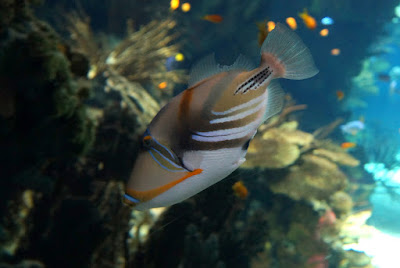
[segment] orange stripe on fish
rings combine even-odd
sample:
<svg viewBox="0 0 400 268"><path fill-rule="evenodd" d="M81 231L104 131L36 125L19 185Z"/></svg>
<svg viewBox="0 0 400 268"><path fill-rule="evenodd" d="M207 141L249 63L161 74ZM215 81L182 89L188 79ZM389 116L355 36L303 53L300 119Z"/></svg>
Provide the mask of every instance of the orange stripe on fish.
<svg viewBox="0 0 400 268"><path fill-rule="evenodd" d="M179 183L191 177L202 173L203 169L195 169L179 179L171 182L167 184L154 189L149 190L145 191L138 191L131 189L126 189L126 193L130 196L133 197L141 202L145 202L150 200L159 195L165 192ZM124 202L129 205L135 205L135 203L129 200L125 199L124 198Z"/></svg>
<svg viewBox="0 0 400 268"><path fill-rule="evenodd" d="M179 105L179 109L178 116L179 120L183 120L184 116L188 114L191 101L192 101L193 93L193 89L195 88L190 88L186 90L185 90L183 94L182 98Z"/></svg>

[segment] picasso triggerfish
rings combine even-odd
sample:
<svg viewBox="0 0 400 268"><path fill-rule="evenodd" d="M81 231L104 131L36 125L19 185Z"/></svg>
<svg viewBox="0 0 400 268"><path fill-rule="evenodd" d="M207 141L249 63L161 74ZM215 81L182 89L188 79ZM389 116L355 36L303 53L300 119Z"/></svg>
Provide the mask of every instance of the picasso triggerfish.
<svg viewBox="0 0 400 268"><path fill-rule="evenodd" d="M207 188L226 177L239 167L244 162L249 143L256 133L258 127L267 119L281 110L283 103L283 93L276 79L283 78L298 80L309 78L318 73L309 50L295 33L281 24L277 24L276 28L270 33L262 45L260 65L256 68L242 55L230 66L223 66L216 63L213 56L208 56L192 68L188 89L171 99L169 103L162 108L149 125L141 139L141 148L126 187L124 202L139 210L172 205L188 198Z"/></svg>

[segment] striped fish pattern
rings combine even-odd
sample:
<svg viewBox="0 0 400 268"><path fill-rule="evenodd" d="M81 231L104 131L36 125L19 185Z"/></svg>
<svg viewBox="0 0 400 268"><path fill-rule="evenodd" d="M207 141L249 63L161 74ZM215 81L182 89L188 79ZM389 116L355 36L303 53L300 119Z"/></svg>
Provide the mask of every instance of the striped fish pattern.
<svg viewBox="0 0 400 268"><path fill-rule="evenodd" d="M268 36L261 49L261 64L256 68L242 55L230 66L224 66L216 63L213 55L207 57L194 66L190 74L189 88L175 97L160 111L149 125L141 141L142 147L134 165L131 176L127 184L124 202L139 210L175 204L192 196L226 177L244 162L249 143L256 133L258 127L267 119L280 111L283 103L283 93L276 78L301 79L312 77L318 72L309 51L297 35L279 23Z"/></svg>

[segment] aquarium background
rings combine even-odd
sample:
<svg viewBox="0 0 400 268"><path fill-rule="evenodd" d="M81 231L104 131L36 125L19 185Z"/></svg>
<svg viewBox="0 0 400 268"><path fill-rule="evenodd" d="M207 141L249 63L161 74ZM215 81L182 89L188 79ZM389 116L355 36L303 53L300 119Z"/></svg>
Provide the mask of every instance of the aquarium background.
<svg viewBox="0 0 400 268"><path fill-rule="evenodd" d="M0 267L285 267L344 268L363 267L400 268L398 253L400 243L400 2L396 0L377 1L341 0L276 1L264 0L169 1L99 0L0 0ZM279 80L286 94L283 111L262 125L249 147L246 162L227 178L189 199L170 207L138 212L123 204L122 197L139 148L139 139L147 125L163 105L186 88L192 64L213 53L220 64L231 65L239 54L245 55L258 65L260 58L260 43L268 33L269 22L286 24L287 17L293 17L297 24L295 31L309 48L320 72L313 78L300 81ZM322 29L328 29L328 35L321 34Z"/></svg>

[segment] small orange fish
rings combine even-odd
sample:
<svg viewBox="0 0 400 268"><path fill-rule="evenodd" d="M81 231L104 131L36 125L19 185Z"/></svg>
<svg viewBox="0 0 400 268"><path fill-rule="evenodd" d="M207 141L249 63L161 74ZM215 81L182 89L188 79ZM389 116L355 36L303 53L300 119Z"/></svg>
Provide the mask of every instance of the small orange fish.
<svg viewBox="0 0 400 268"><path fill-rule="evenodd" d="M266 38L268 36L269 32L266 25L266 21L262 21L264 22L256 22L257 27L259 31L258 32L258 44L261 48L261 46Z"/></svg>
<svg viewBox="0 0 400 268"><path fill-rule="evenodd" d="M167 82L163 81L165 82L161 82L158 86L159 89L165 89L167 86Z"/></svg>
<svg viewBox="0 0 400 268"><path fill-rule="evenodd" d="M331 51L331 55L336 56L340 55L341 52L339 48L333 48Z"/></svg>
<svg viewBox="0 0 400 268"><path fill-rule="evenodd" d="M184 3L181 5L181 8L183 12L187 12L190 11L191 7L190 3L186 3L188 2Z"/></svg>
<svg viewBox="0 0 400 268"><path fill-rule="evenodd" d="M275 29L276 25L275 22L271 21L268 21L267 24L267 28L268 32L270 32Z"/></svg>
<svg viewBox="0 0 400 268"><path fill-rule="evenodd" d="M179 7L180 3L180 1L178 0L171 0L170 3L170 8L171 10L175 10Z"/></svg>
<svg viewBox="0 0 400 268"><path fill-rule="evenodd" d="M243 183L243 181L237 181L232 187L233 191L235 195L236 196L241 199L246 199L249 193L248 194L248 189L246 187Z"/></svg>
<svg viewBox="0 0 400 268"><path fill-rule="evenodd" d="M206 20L213 23L219 23L223 21L223 17L220 15L216 14L212 14L210 15L206 15L201 19Z"/></svg>
<svg viewBox="0 0 400 268"><path fill-rule="evenodd" d="M326 28L322 29L320 32L320 36L325 37L329 35L329 30Z"/></svg>
<svg viewBox="0 0 400 268"><path fill-rule="evenodd" d="M292 30L296 30L297 28L297 23L295 19L296 18L291 17L287 17L289 18L286 18L286 22L288 25Z"/></svg>
<svg viewBox="0 0 400 268"><path fill-rule="evenodd" d="M356 147L356 144L352 142L344 142L341 144L341 148L346 149L352 148Z"/></svg>
<svg viewBox="0 0 400 268"><path fill-rule="evenodd" d="M336 91L337 100L340 101L344 98L345 95L343 91L339 90Z"/></svg>
<svg viewBox="0 0 400 268"><path fill-rule="evenodd" d="M308 13L307 9L304 9L303 12L298 14L298 15L303 21L306 27L312 30L316 29L317 25L315 18L308 14Z"/></svg>

